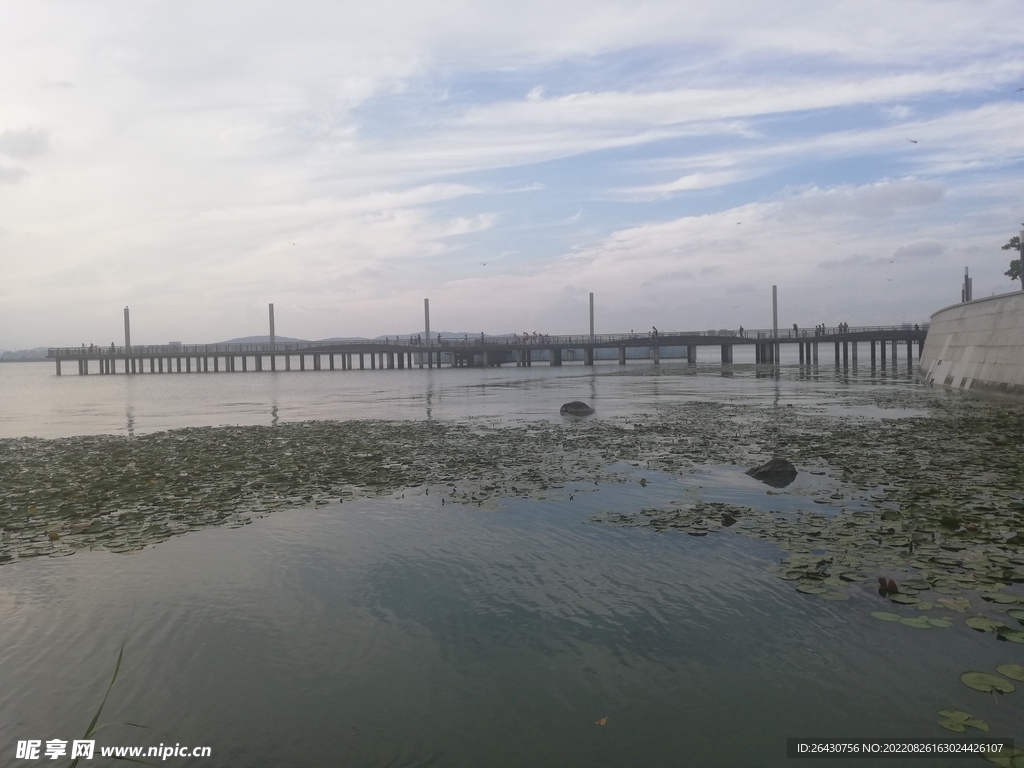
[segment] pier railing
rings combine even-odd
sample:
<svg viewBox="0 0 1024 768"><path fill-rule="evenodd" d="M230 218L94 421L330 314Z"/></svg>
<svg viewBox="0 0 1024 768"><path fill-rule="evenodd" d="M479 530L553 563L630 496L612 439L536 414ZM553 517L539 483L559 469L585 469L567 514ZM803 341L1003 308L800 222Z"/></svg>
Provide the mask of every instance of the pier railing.
<svg viewBox="0 0 1024 768"><path fill-rule="evenodd" d="M129 348L115 345L49 348L47 357L60 359L116 357L181 356L268 354L283 354L343 348L349 350L391 348L425 350L490 347L519 347L564 348L613 345L640 346L644 344L667 346L697 342L702 339L707 343L749 343L774 339L774 329L718 329L702 331L653 331L643 333L559 335L538 334L486 335L434 339L429 342L419 337L386 337L382 339L336 339L313 341L262 343L133 345ZM808 341L865 340L884 336L888 338L916 338L927 331L928 325L901 324L897 326L855 326L844 330L836 327L778 329L779 342L803 340Z"/></svg>

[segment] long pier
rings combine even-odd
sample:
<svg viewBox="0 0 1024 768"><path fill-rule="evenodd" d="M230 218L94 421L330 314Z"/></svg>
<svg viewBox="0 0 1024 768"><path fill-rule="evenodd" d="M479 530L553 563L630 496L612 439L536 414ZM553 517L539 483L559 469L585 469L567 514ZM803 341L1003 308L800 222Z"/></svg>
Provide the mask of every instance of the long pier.
<svg viewBox="0 0 1024 768"><path fill-rule="evenodd" d="M818 364L821 345L834 347L835 367L857 364L859 346L867 344L871 363L885 366L888 358L896 365L899 346L903 348L908 365L913 363L915 342L920 360L928 327L903 325L781 330L726 330L562 336L486 336L431 340L429 344L414 337L402 339L240 344L183 344L50 348L46 357L55 360L57 376L62 374L62 363L77 365L78 374L198 373L251 371L362 370L449 367L488 367L509 364L528 367L545 357L549 365L560 366L564 360L582 360L585 365L593 365L596 349L617 349L619 365L626 365L627 349L647 349L647 360L659 365L663 348L685 349L687 363L696 364L698 347L719 347L722 365L732 364L735 346L754 346L755 364L777 364L782 345L798 345L800 364Z"/></svg>

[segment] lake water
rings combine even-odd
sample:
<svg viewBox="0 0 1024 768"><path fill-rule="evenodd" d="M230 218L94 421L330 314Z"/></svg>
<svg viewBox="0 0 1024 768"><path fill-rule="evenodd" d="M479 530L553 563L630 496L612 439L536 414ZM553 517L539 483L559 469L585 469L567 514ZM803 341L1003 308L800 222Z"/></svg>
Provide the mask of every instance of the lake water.
<svg viewBox="0 0 1024 768"><path fill-rule="evenodd" d="M888 604L870 583L852 585L848 601L831 602L798 592L778 574L779 546L726 531L705 537L594 523L594 516L610 510L628 512L692 497L784 512L815 506L809 497L840 478L802 473L795 485L772 494L737 467L711 465L681 475L623 466L637 481L589 487L568 482L560 499L504 499L493 511L446 503L423 487L316 508L278 511L244 527L197 530L128 555L83 550L70 557L29 559L0 565L0 764L30 765L13 757L18 739L80 739L105 692L122 642L125 657L100 721L115 723L97 736L99 744L210 746L211 758L168 758L167 764L218 766L358 765L363 766L786 766L786 737L941 738L936 710L966 708L1000 737L1024 736L1021 691L999 697L972 692L959 681L961 671L1024 662L1023 646L960 628L922 631L871 617ZM0 436L138 435L185 426L283 423L311 419L481 420L498 425L523 420L558 420L558 405L574 398L594 403L602 420L656 418L658 410L685 402L734 403L843 420L914 420L947 395L920 389L903 366L890 373L785 367L777 378L751 366L689 368L679 364L515 369L138 376L53 376L49 364L0 365ZM931 765L963 765L964 760L932 760Z"/></svg>

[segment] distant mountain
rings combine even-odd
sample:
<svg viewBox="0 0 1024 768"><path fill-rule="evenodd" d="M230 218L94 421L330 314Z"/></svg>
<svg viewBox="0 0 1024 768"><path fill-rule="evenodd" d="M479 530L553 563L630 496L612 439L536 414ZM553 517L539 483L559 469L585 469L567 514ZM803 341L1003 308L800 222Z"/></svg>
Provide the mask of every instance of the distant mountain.
<svg viewBox="0 0 1024 768"><path fill-rule="evenodd" d="M412 333L383 335L369 339L365 337L331 337L323 339L317 339L314 341L337 342L381 340L395 338L406 340L414 336L423 336L423 331ZM237 338L219 342L221 344L253 344L270 343L270 335L262 335ZM458 339L479 337L479 332L475 333L432 332L431 337L436 340L438 335L443 339ZM282 343L305 342L309 340L289 337L277 336L275 341ZM509 332L508 336L513 335Z"/></svg>
<svg viewBox="0 0 1024 768"><path fill-rule="evenodd" d="M48 349L47 347L40 347L36 348L11 351L3 351L0 354L0 362L33 361L45 360Z"/></svg>
<svg viewBox="0 0 1024 768"><path fill-rule="evenodd" d="M264 335L262 336L253 336L236 338L216 343L220 344L249 344L270 343L270 335ZM288 337L276 336L276 342L285 343L302 342L307 340Z"/></svg>

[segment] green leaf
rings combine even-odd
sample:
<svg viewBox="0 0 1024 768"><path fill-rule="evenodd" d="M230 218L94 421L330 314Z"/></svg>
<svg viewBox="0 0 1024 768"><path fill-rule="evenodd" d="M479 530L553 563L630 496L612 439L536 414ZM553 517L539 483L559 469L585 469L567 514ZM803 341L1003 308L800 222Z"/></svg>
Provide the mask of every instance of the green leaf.
<svg viewBox="0 0 1024 768"><path fill-rule="evenodd" d="M986 693L993 692L1008 693L1015 690L1015 686L1004 678L986 673L972 671L963 673L960 677L961 681L970 688Z"/></svg>
<svg viewBox="0 0 1024 768"><path fill-rule="evenodd" d="M1019 681L1024 682L1024 666L1017 664L1007 664L997 667L997 671L1004 676Z"/></svg>

